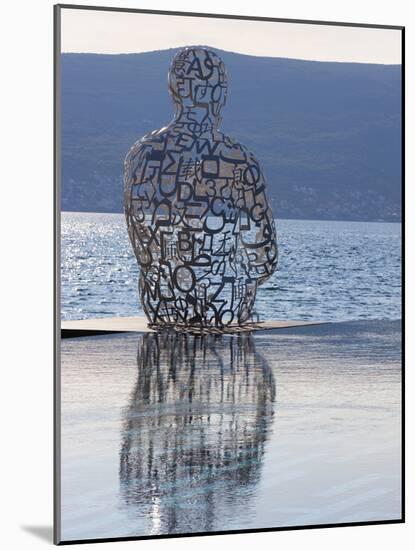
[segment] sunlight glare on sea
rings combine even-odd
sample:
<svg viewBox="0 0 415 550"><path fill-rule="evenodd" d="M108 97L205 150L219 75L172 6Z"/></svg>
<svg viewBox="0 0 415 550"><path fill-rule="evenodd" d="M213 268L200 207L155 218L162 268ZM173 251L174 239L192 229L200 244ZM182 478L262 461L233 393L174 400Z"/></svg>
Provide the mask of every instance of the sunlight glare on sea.
<svg viewBox="0 0 415 550"><path fill-rule="evenodd" d="M291 319L337 321L367 319L397 319L401 317L401 224L393 223L290 220L276 220L280 260L277 272L257 291L256 309L261 319ZM137 292L138 267L129 242L123 214L80 213L62 212L61 287L62 320L83 319L98 317L143 315Z"/></svg>

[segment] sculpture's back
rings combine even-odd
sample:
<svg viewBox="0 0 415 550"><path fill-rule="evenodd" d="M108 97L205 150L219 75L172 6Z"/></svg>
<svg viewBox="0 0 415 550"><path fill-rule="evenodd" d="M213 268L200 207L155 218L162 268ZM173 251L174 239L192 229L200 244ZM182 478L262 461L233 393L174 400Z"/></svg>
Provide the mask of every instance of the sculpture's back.
<svg viewBox="0 0 415 550"><path fill-rule="evenodd" d="M168 126L145 136L132 147L125 160L125 211L130 239L140 267L139 290L142 304L151 326L189 325L223 327L232 323L242 324L250 318L253 312L257 286L263 282L275 271L277 264L277 243L272 212L267 202L264 177L254 156L242 146L219 131L220 114L226 99L227 79L224 64L214 52L200 47L184 48L174 57L169 73L169 90L176 107L175 117Z"/></svg>

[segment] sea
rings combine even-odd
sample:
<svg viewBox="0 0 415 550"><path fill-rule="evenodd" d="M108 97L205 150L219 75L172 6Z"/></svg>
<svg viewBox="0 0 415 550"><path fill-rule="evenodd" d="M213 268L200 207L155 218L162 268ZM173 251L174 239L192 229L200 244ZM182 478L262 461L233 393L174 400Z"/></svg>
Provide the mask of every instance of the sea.
<svg viewBox="0 0 415 550"><path fill-rule="evenodd" d="M260 319L289 320L337 321L374 319L389 320L401 318L401 223L300 220L277 219L276 223L279 252L279 263L277 271L257 292L256 309ZM143 315L137 291L139 269L128 238L124 214L63 212L61 218L61 320L70 320L102 317Z"/></svg>
<svg viewBox="0 0 415 550"><path fill-rule="evenodd" d="M401 228L399 223L375 223L297 220L276 220L280 263L277 271L257 292L257 311L263 319L334 321L347 321L239 335L191 335L180 333L122 333L61 339L60 531L63 542L104 538L227 531L362 522L400 520L402 504L401 449ZM137 293L138 270L122 214L62 213L62 263L61 308L63 320L142 314Z"/></svg>

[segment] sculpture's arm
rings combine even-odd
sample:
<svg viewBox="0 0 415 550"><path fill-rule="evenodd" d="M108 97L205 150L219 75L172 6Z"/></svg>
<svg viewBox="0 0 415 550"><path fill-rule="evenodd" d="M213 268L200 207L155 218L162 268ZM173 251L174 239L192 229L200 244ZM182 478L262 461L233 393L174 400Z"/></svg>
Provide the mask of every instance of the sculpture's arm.
<svg viewBox="0 0 415 550"><path fill-rule="evenodd" d="M159 166L153 159L153 144L144 137L131 148L124 161L124 206L129 236L136 256L141 267L150 267L158 248L155 243L156 235L149 216L152 212L157 192L157 178Z"/></svg>
<svg viewBox="0 0 415 550"><path fill-rule="evenodd" d="M157 185L157 171L158 167L156 162L152 162L153 145L144 138L143 138L131 148L126 157L124 163L124 205L126 213L135 214L140 218L140 212L149 210Z"/></svg>
<svg viewBox="0 0 415 550"><path fill-rule="evenodd" d="M278 261L277 237L273 214L267 198L267 190L266 181L258 162L252 154L247 152L247 164L243 174L243 212L246 222L241 226L246 229L241 230L241 239L247 255L250 275L260 284L264 283L276 270Z"/></svg>

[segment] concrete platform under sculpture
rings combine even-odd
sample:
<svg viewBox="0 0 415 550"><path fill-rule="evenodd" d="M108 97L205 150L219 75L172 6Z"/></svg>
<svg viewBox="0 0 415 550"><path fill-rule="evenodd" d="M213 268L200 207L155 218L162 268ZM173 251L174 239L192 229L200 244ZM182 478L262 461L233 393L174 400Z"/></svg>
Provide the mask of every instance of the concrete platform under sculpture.
<svg viewBox="0 0 415 550"><path fill-rule="evenodd" d="M61 326L61 333L62 337L88 336L111 333L126 332L154 332L148 327L146 318L139 316L130 317L113 317L99 318L80 320L62 321ZM251 325L247 325L242 328L236 325L229 328L225 333L236 333L248 331L254 331L296 327L321 324L321 322L317 321L285 320L285 321L268 320L259 323L255 323Z"/></svg>

